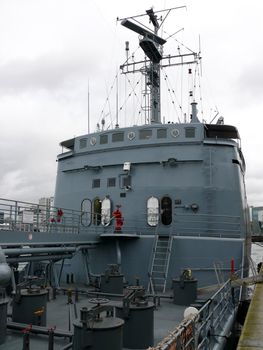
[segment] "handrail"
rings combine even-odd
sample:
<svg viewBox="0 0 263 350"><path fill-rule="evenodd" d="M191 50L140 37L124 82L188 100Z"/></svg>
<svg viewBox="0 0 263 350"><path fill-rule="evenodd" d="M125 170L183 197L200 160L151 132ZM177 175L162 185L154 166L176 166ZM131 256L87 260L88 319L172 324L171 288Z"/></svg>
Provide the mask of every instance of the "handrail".
<svg viewBox="0 0 263 350"><path fill-rule="evenodd" d="M200 309L196 315L192 315L188 318L184 319L174 330L154 347L151 347L147 350L168 350L179 347L182 350L196 349L203 350L213 349L214 345L218 342L218 338L228 322L228 320L231 320L236 308L236 304L238 292L238 288L235 292L231 287L231 282L229 279Z"/></svg>
<svg viewBox="0 0 263 350"><path fill-rule="evenodd" d="M100 219L96 220L102 214L91 212L74 210L31 203L0 198L0 229L10 230L50 232L54 232L76 233L85 232L101 234L102 233L114 233L114 219L111 218L109 223L103 225ZM241 236L240 223L240 217L236 216L222 215L213 215L194 213L189 213L173 215L173 221L171 225L164 226L159 222L162 220L155 220L159 223L155 226L147 225L147 212L142 212L141 218L137 218L135 222L124 217L124 224L122 228L122 232L136 235L147 234L156 235L156 231L161 234L166 232L175 236L221 237L229 237L238 238ZM64 213L59 219L57 214L60 209Z"/></svg>

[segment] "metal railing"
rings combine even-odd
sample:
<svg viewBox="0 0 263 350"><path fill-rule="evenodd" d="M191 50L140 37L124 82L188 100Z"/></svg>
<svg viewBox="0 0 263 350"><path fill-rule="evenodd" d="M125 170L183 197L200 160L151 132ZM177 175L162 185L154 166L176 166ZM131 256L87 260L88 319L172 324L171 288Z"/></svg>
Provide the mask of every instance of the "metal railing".
<svg viewBox="0 0 263 350"><path fill-rule="evenodd" d="M86 212L64 208L60 208L25 202L0 198L0 229L11 230L49 232L54 232L76 233L85 232L102 234L103 233L114 233L115 220L112 216L109 221L103 225L104 219L103 214L91 212ZM122 233L134 234L139 235L146 234L167 233L178 236L222 237L229 237L238 238L241 234L241 230L240 217L236 216L200 214L199 213L179 214L173 215L172 222L169 226L161 224L161 215L158 214L154 221L156 225L150 226L147 222L147 212L142 212L139 217L127 220L124 216L124 223L122 227ZM59 211L62 211L63 215L59 215Z"/></svg>
<svg viewBox="0 0 263 350"><path fill-rule="evenodd" d="M31 232L49 232L53 231L57 232L76 233L80 232L80 224L81 212L64 208L60 208L20 201L4 199L0 198L0 229L5 230L11 230Z"/></svg>
<svg viewBox="0 0 263 350"><path fill-rule="evenodd" d="M216 344L226 341L226 337L232 324L234 314L236 309L238 298L239 289L234 290L231 286L231 282L229 279L201 308L197 314L185 319L178 325L174 331L170 332L168 336L161 341L154 347L149 348L149 350L168 350L172 349L191 350L206 350L213 349Z"/></svg>

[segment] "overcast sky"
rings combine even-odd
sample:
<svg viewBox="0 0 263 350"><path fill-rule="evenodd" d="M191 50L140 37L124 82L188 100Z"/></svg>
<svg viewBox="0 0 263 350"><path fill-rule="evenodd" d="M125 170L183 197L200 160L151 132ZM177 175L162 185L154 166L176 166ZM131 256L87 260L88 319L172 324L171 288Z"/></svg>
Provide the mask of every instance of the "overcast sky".
<svg viewBox="0 0 263 350"><path fill-rule="evenodd" d="M205 107L203 116L208 122L216 109L224 118L226 124L232 124L238 127L242 140L242 148L247 164L247 172L246 177L249 205L263 205L263 159L262 155L263 95L263 26L262 21L263 1L227 0L216 1L206 0L151 0L115 1L103 0L99 1L83 0L0 0L0 115L1 121L0 160L1 168L0 197L35 202L41 197L53 195L56 175L56 156L60 151L59 142L87 132L88 124L88 86L90 86L90 103L91 131L95 130L96 123L100 120L104 104L113 82L117 67L125 61L124 42L129 39L131 50L138 48L138 37L115 22L117 17L125 17L143 13L153 5L155 10L186 5L188 10L177 10L171 14L164 27L164 38L184 27L175 39L182 40L188 46L194 45L193 49L198 51L199 33L201 38L202 62L202 96Z"/></svg>

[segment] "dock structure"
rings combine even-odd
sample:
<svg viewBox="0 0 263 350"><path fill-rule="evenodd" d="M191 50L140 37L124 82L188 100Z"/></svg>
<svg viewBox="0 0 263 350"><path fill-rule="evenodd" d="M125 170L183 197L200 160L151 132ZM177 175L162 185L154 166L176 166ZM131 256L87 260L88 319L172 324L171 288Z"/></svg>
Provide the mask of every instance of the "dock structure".
<svg viewBox="0 0 263 350"><path fill-rule="evenodd" d="M263 283L261 282L256 284L254 293L248 311L239 341L238 345L237 350L258 350L263 349L263 289ZM263 275L263 269L261 268L260 274Z"/></svg>
<svg viewBox="0 0 263 350"><path fill-rule="evenodd" d="M255 234L251 236L251 242L254 243L263 242L263 235L257 235Z"/></svg>

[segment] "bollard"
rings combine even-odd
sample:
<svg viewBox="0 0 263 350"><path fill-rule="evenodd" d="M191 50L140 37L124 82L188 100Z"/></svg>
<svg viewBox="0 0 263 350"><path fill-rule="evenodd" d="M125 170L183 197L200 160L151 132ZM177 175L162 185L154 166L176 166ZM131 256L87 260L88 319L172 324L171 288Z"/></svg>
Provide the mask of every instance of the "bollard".
<svg viewBox="0 0 263 350"><path fill-rule="evenodd" d="M52 296L54 301L56 299L57 291L58 290L54 287L52 291Z"/></svg>
<svg viewBox="0 0 263 350"><path fill-rule="evenodd" d="M79 300L79 292L77 288L75 288L75 302L76 304Z"/></svg>
<svg viewBox="0 0 263 350"><path fill-rule="evenodd" d="M67 291L68 300L67 304L72 304L72 291L73 290L69 289Z"/></svg>

